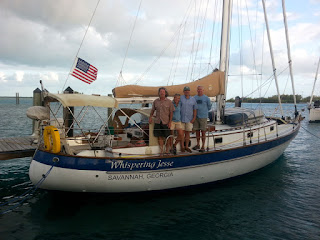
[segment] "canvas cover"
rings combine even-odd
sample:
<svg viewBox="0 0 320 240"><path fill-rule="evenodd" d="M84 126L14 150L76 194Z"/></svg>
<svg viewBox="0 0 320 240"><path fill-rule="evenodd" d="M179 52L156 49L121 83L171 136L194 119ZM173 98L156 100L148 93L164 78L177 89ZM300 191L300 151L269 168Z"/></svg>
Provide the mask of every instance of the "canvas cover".
<svg viewBox="0 0 320 240"><path fill-rule="evenodd" d="M197 95L197 86L202 85L206 91L203 93L209 97L214 97L220 94L225 94L224 72L216 71L198 80L184 84L168 86L163 86L168 90L169 96L173 96L174 94L178 93L182 95L183 93L183 88L186 86L190 87L190 95ZM129 85L124 86L113 88L114 97L119 98L142 97L158 97L158 90L160 86L154 87L149 86Z"/></svg>
<svg viewBox="0 0 320 240"><path fill-rule="evenodd" d="M37 120L45 120L50 119L50 113L49 108L41 106L33 106L28 108L26 114L30 119Z"/></svg>
<svg viewBox="0 0 320 240"><path fill-rule="evenodd" d="M90 95L80 94L56 94L48 93L46 97L47 98L51 101L59 101L65 107L75 106L73 107L82 106L104 107L109 108L118 107L118 103L117 100L111 97L105 96Z"/></svg>

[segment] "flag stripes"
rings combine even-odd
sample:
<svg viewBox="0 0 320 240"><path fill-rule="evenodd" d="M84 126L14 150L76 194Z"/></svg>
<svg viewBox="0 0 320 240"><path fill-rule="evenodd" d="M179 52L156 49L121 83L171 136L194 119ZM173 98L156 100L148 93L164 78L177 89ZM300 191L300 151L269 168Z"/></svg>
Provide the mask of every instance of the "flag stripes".
<svg viewBox="0 0 320 240"><path fill-rule="evenodd" d="M90 84L94 81L96 80L97 76L98 69L92 65L80 58L77 58L77 62L73 68L71 75L86 83Z"/></svg>

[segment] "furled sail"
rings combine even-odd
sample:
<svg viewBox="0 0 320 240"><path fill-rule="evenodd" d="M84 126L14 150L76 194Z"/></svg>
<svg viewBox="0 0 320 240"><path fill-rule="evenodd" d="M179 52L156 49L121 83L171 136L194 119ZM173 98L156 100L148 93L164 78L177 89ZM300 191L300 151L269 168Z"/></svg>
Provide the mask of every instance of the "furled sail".
<svg viewBox="0 0 320 240"><path fill-rule="evenodd" d="M209 97L213 97L221 94L225 94L224 72L219 71L215 71L210 74L198 80L184 84L174 85L168 86L164 86L167 90L170 97L177 93L183 94L183 88L186 86L190 87L190 95L197 95L197 86L203 86L205 90L205 94ZM124 86L117 87L113 89L113 93L114 97L119 98L142 97L158 97L158 90L160 86L156 87L152 86L126 85Z"/></svg>

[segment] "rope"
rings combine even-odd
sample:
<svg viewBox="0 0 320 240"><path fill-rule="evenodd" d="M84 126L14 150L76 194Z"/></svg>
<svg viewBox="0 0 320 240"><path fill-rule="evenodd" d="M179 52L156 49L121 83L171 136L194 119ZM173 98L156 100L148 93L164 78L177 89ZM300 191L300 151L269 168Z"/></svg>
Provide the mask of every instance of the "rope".
<svg viewBox="0 0 320 240"><path fill-rule="evenodd" d="M173 35L170 41L169 40L169 44L166 46L165 47L161 52L159 56L154 59L153 61L145 71L145 72L141 74L141 75L134 83L134 85L138 84L138 82L142 80L142 79L150 70L153 66L162 56L171 44L175 38L178 33L179 33L181 28L182 28L182 25L179 26L179 27Z"/></svg>
<svg viewBox="0 0 320 240"><path fill-rule="evenodd" d="M210 48L210 52L208 62L209 63L208 66L207 72L209 72L209 66L211 65L211 61L213 50L214 32L215 34L215 23L218 21L214 20L213 22L212 29L211 41ZM215 3L213 15L214 16L216 17L217 16L216 12L217 8L217 5L218 1L215 1Z"/></svg>
<svg viewBox="0 0 320 240"><path fill-rule="evenodd" d="M94 16L100 1L101 0L98 0L97 4L94 11L92 15L89 23L86 30L80 45L78 51L77 51L75 59L76 59L78 55L83 43L89 28L91 24L92 20ZM70 73L73 67L74 63L73 63L70 69L69 74L68 74L62 89L61 91L63 92L66 84L68 80L69 76Z"/></svg>
<svg viewBox="0 0 320 240"><path fill-rule="evenodd" d="M190 14L188 14L189 10L191 7L192 0L191 2L190 0L189 5L181 24L180 25L179 33L177 41L176 51L177 51L179 45L179 48L178 57L176 57L176 52L174 59L173 64L174 66L174 61L176 61L175 66L175 67L172 66L172 70L174 68L174 72L171 83L173 85L176 75L177 70L179 63L181 53L184 39L185 39L185 33L188 19L190 16ZM169 85L169 83L171 76L171 70L170 73L167 85ZM181 36L181 31L182 31L182 35ZM181 38L181 42L180 40ZM183 29L183 32L182 30Z"/></svg>
<svg viewBox="0 0 320 240"><path fill-rule="evenodd" d="M172 65L170 69L170 73L168 78L167 85L169 85L169 80L170 82L172 72L174 68L175 62L176 57L178 49L180 38L180 34L181 36L180 31L178 35L177 44L175 50L174 59L173 57ZM177 63L178 61L180 59L177 59ZM180 53L179 51L179 55L180 57ZM173 85L173 81L172 79L172 83Z"/></svg>
<svg viewBox="0 0 320 240"><path fill-rule="evenodd" d="M319 139L320 139L320 137L307 130L307 129L302 126L300 127L306 131L306 132Z"/></svg>
<svg viewBox="0 0 320 240"><path fill-rule="evenodd" d="M195 42L196 32L196 28L199 16L198 17L194 23L194 29L192 45L191 51L189 59L188 68L187 67L186 82L188 81L188 80L190 65L192 65L193 54L194 52ZM194 14L196 17L197 13L196 15L197 6L197 2L195 0ZM192 78L192 74L193 66L191 66L190 80ZM199 9L200 11L200 6Z"/></svg>
<svg viewBox="0 0 320 240"><path fill-rule="evenodd" d="M127 56L128 51L131 41L133 34L136 24L139 14L142 2L142 0L141 0L139 6L136 16L133 27L131 33L127 47L121 68L117 83L116 82L116 86L119 86L119 83L121 86L121 81L120 79L122 78L125 84L125 81L123 77L122 72Z"/></svg>
<svg viewBox="0 0 320 240"><path fill-rule="evenodd" d="M22 200L20 201L16 204L7 210L0 212L0 215L3 215L19 207L25 200L29 199L32 195L40 186L44 181L49 174L53 168L53 166L51 166L51 167L46 174L42 175L42 177L38 182L38 183L28 190L19 196L13 199L2 204L0 204L0 206L5 206L11 204L9 203L17 202L22 196Z"/></svg>

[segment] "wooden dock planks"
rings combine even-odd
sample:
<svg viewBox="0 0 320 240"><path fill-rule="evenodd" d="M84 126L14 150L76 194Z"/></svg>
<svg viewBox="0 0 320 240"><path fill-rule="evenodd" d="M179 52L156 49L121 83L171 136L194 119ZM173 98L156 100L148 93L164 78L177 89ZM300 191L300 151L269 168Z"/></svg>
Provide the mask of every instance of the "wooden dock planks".
<svg viewBox="0 0 320 240"><path fill-rule="evenodd" d="M33 143L33 138L30 136L26 137L16 137L4 138L0 138L0 160L5 160L15 158L19 158L23 157L32 156L37 146L38 145Z"/></svg>

